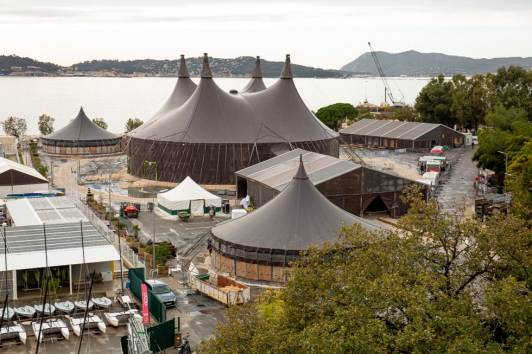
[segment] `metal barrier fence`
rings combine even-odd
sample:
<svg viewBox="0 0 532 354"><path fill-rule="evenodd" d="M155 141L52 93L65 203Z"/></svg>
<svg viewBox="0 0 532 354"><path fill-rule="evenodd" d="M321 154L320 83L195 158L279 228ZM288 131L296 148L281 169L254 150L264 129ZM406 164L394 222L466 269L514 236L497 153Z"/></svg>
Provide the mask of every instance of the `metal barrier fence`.
<svg viewBox="0 0 532 354"><path fill-rule="evenodd" d="M167 349L172 348L174 344L175 319L173 317L172 319L151 327L146 330L149 336L150 344L150 350L154 353L160 352Z"/></svg>
<svg viewBox="0 0 532 354"><path fill-rule="evenodd" d="M78 198L78 195L72 192L71 185L75 184L74 178L70 178L69 185L65 186L65 196L69 198L74 204L113 246L121 253L122 257L126 259L135 267L140 267L144 268L145 266L139 259L138 255L125 243L120 242L121 246L121 251L119 247L118 237L113 230L109 228L109 225L103 222L94 211L85 204L82 200Z"/></svg>
<svg viewBox="0 0 532 354"><path fill-rule="evenodd" d="M162 301L158 299L152 291L148 288L148 295L149 307L150 313L157 322L160 323L166 322L166 305ZM144 268L129 269L130 288L135 297L141 301L142 297L141 292L141 284L145 282L144 272Z"/></svg>

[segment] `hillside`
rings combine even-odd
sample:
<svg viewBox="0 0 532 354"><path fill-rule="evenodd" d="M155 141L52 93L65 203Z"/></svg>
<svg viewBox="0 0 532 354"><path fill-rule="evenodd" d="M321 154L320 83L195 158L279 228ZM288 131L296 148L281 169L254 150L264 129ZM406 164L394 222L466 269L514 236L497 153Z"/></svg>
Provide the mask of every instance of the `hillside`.
<svg viewBox="0 0 532 354"><path fill-rule="evenodd" d="M60 69L60 66L52 63L42 62L29 58L25 57L21 57L14 55L0 55L0 72L7 74L12 72L12 67L21 67L24 72L28 66L38 67L41 71L46 72L57 72L58 69Z"/></svg>
<svg viewBox="0 0 532 354"><path fill-rule="evenodd" d="M120 74L149 73L155 75L172 76L177 74L179 60L162 60L145 59L141 60L120 61L116 60L98 60L86 61L72 65L82 71L93 71L112 70ZM255 58L246 56L233 59L209 58L212 72L215 77L241 77L250 76L254 66ZM293 72L296 77L341 77L345 75L337 70L326 70L294 64L292 64ZM274 62L265 60L261 60L261 64L264 77L279 77L283 68L284 62ZM198 76L201 71L203 57L186 58L187 67L191 76Z"/></svg>
<svg viewBox="0 0 532 354"><path fill-rule="evenodd" d="M413 76L435 76L441 73L450 76L461 73L464 74L473 74L491 72L496 72L499 67L513 65L523 67L529 71L532 66L532 58L521 58L517 57L509 58L475 59L466 57L454 56L437 53L422 53L412 50L406 52L394 54L385 52L377 52L379 59L385 68L383 69L388 76L398 76L402 75ZM344 71L363 72L369 72L377 75L378 72L370 52L362 55L355 60L343 66L340 70Z"/></svg>

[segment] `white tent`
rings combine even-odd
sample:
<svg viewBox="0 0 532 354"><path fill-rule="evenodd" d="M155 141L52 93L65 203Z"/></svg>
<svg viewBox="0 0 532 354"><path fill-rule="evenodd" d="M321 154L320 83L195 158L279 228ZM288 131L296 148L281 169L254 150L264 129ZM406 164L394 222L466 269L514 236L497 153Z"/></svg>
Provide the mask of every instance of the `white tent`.
<svg viewBox="0 0 532 354"><path fill-rule="evenodd" d="M169 213L175 215L181 211L187 211L193 216L203 216L204 214L208 214L209 207L214 206L218 212L221 210L221 198L212 194L201 187L197 184L188 176L184 181L170 191L163 193L157 195L158 206Z"/></svg>
<svg viewBox="0 0 532 354"><path fill-rule="evenodd" d="M5 158L0 158L0 197L4 197L9 194L15 194L30 193L39 190L48 189L49 185L47 179L34 169L30 167L14 162Z"/></svg>

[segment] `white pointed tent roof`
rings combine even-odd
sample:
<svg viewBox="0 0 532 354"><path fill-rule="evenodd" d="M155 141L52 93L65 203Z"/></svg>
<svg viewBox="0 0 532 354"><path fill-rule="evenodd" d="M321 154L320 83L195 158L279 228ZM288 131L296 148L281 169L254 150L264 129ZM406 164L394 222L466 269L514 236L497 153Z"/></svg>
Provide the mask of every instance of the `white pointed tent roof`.
<svg viewBox="0 0 532 354"><path fill-rule="evenodd" d="M158 203L170 210L180 210L189 209L190 201L195 200L205 200L205 206L210 206L221 207L221 198L207 191L200 186L189 177L188 177L176 187L167 192L158 194L157 199Z"/></svg>
<svg viewBox="0 0 532 354"><path fill-rule="evenodd" d="M0 158L0 185L16 185L33 184L48 183L48 180L33 168L20 164L4 158Z"/></svg>

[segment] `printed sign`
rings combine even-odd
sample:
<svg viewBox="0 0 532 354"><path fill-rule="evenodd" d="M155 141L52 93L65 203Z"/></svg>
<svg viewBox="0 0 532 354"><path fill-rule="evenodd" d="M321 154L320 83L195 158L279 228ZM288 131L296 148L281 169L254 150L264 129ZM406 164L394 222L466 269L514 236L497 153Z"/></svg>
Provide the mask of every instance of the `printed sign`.
<svg viewBox="0 0 532 354"><path fill-rule="evenodd" d="M148 292L147 285L145 284L141 284L142 307L142 315L143 319L142 323L145 324L150 324L150 318L148 302Z"/></svg>

